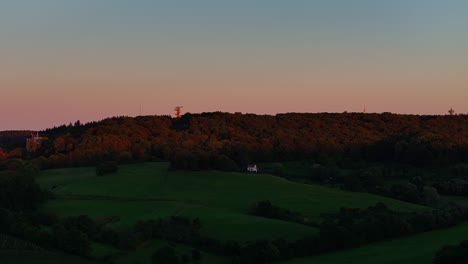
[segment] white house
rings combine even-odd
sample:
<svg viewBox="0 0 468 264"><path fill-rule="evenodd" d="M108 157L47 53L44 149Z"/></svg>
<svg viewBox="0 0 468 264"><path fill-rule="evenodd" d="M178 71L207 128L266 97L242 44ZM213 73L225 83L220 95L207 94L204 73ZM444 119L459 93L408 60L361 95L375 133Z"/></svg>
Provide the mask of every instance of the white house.
<svg viewBox="0 0 468 264"><path fill-rule="evenodd" d="M247 171L249 172L253 172L257 173L258 171L257 165L253 164L254 165L248 165L247 167Z"/></svg>
<svg viewBox="0 0 468 264"><path fill-rule="evenodd" d="M48 139L45 137L41 137L38 132L36 134L32 133L31 134L31 138L27 138L26 141L26 148L28 152L34 152L38 150L41 146L44 141Z"/></svg>

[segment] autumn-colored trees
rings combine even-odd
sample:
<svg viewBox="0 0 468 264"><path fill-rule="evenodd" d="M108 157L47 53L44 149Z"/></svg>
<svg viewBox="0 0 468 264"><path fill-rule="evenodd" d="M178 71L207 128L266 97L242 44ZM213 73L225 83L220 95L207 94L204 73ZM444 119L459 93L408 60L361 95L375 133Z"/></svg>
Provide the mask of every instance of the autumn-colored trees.
<svg viewBox="0 0 468 264"><path fill-rule="evenodd" d="M3 160L7 158L8 156L6 152L1 148L0 149L0 160Z"/></svg>
<svg viewBox="0 0 468 264"><path fill-rule="evenodd" d="M226 163L226 157L241 167L251 162L278 161L304 159L318 159L323 156L335 160L344 158L352 160L377 161L390 161L422 166L445 165L462 161L468 161L468 115L448 116L421 116L411 115L347 113L339 114L306 114L292 113L274 115L233 114L214 112L215 113L187 114L178 119L165 116L115 117L92 123L63 126L47 130L40 134L49 138L36 153L30 154L25 158L36 158L43 156L40 161L51 166L90 165L101 161L112 160L125 162L135 160L172 160L174 167L191 168L216 168L214 158ZM24 157L23 153L11 144L3 145L0 140L0 147L7 149L0 153L0 159L7 153L8 157Z"/></svg>

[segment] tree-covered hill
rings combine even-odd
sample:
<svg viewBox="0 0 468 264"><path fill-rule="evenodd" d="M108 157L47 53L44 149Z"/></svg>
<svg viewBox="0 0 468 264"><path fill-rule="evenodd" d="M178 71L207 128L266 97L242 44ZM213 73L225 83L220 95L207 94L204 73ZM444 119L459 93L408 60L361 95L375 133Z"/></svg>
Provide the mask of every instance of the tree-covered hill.
<svg viewBox="0 0 468 264"><path fill-rule="evenodd" d="M468 115L438 116L398 115L389 113L377 114L347 113L338 114L326 113L310 114L294 113L270 115L215 113L186 114L179 119L164 116L116 117L93 123L68 125L45 130L41 134L48 138L36 153L23 153L23 157L35 159L44 168L93 164L100 160L114 160L122 162L140 160L170 160L173 167L188 169L205 169L209 168L230 170L254 162L278 161L303 159L345 161L394 161L419 166L443 165L468 161ZM13 153L18 155L18 150L12 150L8 145L2 144L4 158Z"/></svg>

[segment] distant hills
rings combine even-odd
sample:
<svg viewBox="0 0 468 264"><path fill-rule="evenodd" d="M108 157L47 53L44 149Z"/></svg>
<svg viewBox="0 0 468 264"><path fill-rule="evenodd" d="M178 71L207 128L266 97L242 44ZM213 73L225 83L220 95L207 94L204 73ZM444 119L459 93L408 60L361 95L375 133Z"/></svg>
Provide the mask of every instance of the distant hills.
<svg viewBox="0 0 468 264"><path fill-rule="evenodd" d="M7 149L16 148L14 147L24 146L26 138L31 136L31 133L33 133L33 131L25 130L13 130L9 131L0 131L0 147L2 147Z"/></svg>

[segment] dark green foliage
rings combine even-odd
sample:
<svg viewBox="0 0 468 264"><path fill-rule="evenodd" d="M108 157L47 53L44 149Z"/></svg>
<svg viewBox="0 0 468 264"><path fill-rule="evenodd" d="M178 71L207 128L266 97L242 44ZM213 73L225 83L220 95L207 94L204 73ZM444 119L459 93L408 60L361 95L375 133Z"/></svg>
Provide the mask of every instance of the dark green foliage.
<svg viewBox="0 0 468 264"><path fill-rule="evenodd" d="M343 178L343 182L344 186L347 190L356 191L366 191L374 193L382 192L381 191L385 184L384 176L385 172L383 167L370 166L370 167L363 169L358 170L347 173Z"/></svg>
<svg viewBox="0 0 468 264"><path fill-rule="evenodd" d="M0 206L15 211L30 211L35 209L46 200L44 194L34 180L33 176L29 175L24 172L18 171L2 171L0 174Z"/></svg>
<svg viewBox="0 0 468 264"><path fill-rule="evenodd" d="M441 179L434 184L434 186L440 194L453 195L468 196L468 181L458 178L454 178L447 180Z"/></svg>
<svg viewBox="0 0 468 264"><path fill-rule="evenodd" d="M118 171L118 164L115 162L111 161L107 161L99 164L96 167L96 175L101 176L106 174L110 174Z"/></svg>
<svg viewBox="0 0 468 264"><path fill-rule="evenodd" d="M440 199L440 197L436 188L427 186L424 186L422 190L422 195L424 203L428 205L435 205L439 203Z"/></svg>
<svg viewBox="0 0 468 264"><path fill-rule="evenodd" d="M135 249L144 239L141 234L138 233L127 231L125 232L121 232L113 234L112 234L111 238L113 236L115 236L119 238L113 242L107 240L109 244L115 245L116 247L124 249Z"/></svg>
<svg viewBox="0 0 468 264"><path fill-rule="evenodd" d="M91 244L86 234L74 228L70 229L67 229L59 225L60 226L55 226L53 230L55 246L67 252L84 256L88 256L91 251Z"/></svg>
<svg viewBox="0 0 468 264"><path fill-rule="evenodd" d="M135 229L135 233L141 234L142 238L146 240L157 238L162 239L167 239L172 241L181 242L188 242L193 241L194 237L198 236L198 231L201 227L200 221L198 219L192 220L182 217L174 216L169 219L165 219L142 221L136 224Z"/></svg>
<svg viewBox="0 0 468 264"><path fill-rule="evenodd" d="M35 251L40 251L43 249L36 245L36 244L3 234L0 234L0 251L3 250L18 250L20 251L25 250L32 251L37 250Z"/></svg>
<svg viewBox="0 0 468 264"><path fill-rule="evenodd" d="M446 246L444 247L437 252L434 259L434 264L463 264L468 263L468 241L464 241L459 244L460 245L452 246L454 245Z"/></svg>
<svg viewBox="0 0 468 264"><path fill-rule="evenodd" d="M424 186L424 184L425 186L424 181L421 176L414 176L416 177L412 177L409 181L411 183L416 186L417 186L417 187L419 191L423 191Z"/></svg>
<svg viewBox="0 0 468 264"><path fill-rule="evenodd" d="M41 229L40 222L36 221L41 220L42 216L39 216L34 213L30 214L18 213L9 212L5 210L0 210L0 233L7 234L36 244L46 248L53 248L62 250L71 253L86 256L88 256L90 252L90 242L87 235L80 231L74 228L68 229L63 226L61 222L55 222L51 227L51 231Z"/></svg>
<svg viewBox="0 0 468 264"><path fill-rule="evenodd" d="M91 217L84 215L73 217L68 217L61 220L58 224L58 226L62 225L65 230L78 231L86 236L90 240L114 246L118 248L126 249L130 249L135 248L139 241L138 236L132 232L117 232L103 225L98 224Z"/></svg>
<svg viewBox="0 0 468 264"><path fill-rule="evenodd" d="M468 210L464 208L454 205L448 207L440 210L435 210L431 213L419 213L407 214L395 212L389 209L383 204L380 203L375 206L364 209L341 209L339 214L330 214L320 227L320 235L321 241L328 241L330 248L343 248L399 236L409 235L415 233L452 226L468 219Z"/></svg>
<svg viewBox="0 0 468 264"><path fill-rule="evenodd" d="M189 255L188 254L184 254L183 256L182 254L181 261L183 263L189 263L191 259Z"/></svg>
<svg viewBox="0 0 468 264"><path fill-rule="evenodd" d="M318 164L314 164L311 166L310 173L310 177L313 181L325 184L336 182L338 179L343 177L340 171L337 167L333 165L332 167L326 167ZM344 183L350 191L351 190L360 190L363 188L360 186L361 182L357 183L357 186L354 186L350 187L350 184L346 182L348 180L345 176ZM353 179L358 179L358 178L353 175Z"/></svg>
<svg viewBox="0 0 468 264"><path fill-rule="evenodd" d="M360 172L359 176L363 185L363 187L367 190L374 191L372 190L377 190L385 184L384 179L383 172L383 168L379 167L370 167Z"/></svg>
<svg viewBox="0 0 468 264"><path fill-rule="evenodd" d="M380 166L380 167L373 166L365 169L353 170L348 170L343 178L343 187L348 190L353 191L368 192L412 203L435 207L440 205L439 189L448 194L462 193L464 188L463 181L457 181L456 183L452 181L439 182L433 186L427 185L425 181L421 175L425 175L419 171L411 171L406 167L401 168L389 166L387 167ZM385 179L389 179L395 177L409 179L388 187L385 183ZM468 191L468 183L467 188Z"/></svg>
<svg viewBox="0 0 468 264"><path fill-rule="evenodd" d="M84 233L89 235L93 234L97 232L97 227L93 220L88 216L84 215L80 215L82 216L72 217L68 217L63 220L63 225L68 229L75 228L80 231Z"/></svg>
<svg viewBox="0 0 468 264"><path fill-rule="evenodd" d="M232 256L239 255L241 250L241 247L238 241L229 240L223 243L223 250L222 248L223 255Z"/></svg>
<svg viewBox="0 0 468 264"><path fill-rule="evenodd" d="M175 252L173 248L169 246L165 246L157 250L156 251L152 256L152 263L155 264L176 264L180 263L179 259Z"/></svg>
<svg viewBox="0 0 468 264"><path fill-rule="evenodd" d="M394 197L401 200L410 202L415 203L420 203L422 202L422 198L419 191L418 186L408 182L408 183L403 184L399 184L392 186L391 191Z"/></svg>
<svg viewBox="0 0 468 264"><path fill-rule="evenodd" d="M234 255L233 262L238 263L264 263L298 257L310 256L332 251L350 248L381 240L414 234L431 230L444 228L455 225L468 219L468 209L455 205L450 205L442 209L421 213L403 213L390 210L383 203L379 203L366 209L352 208L343 208L337 213L324 215L325 219L319 227L319 235L311 236L292 242L282 240L268 241L256 241L240 248L238 254ZM261 208L260 212L266 212L275 218L281 210L265 201L256 208Z"/></svg>
<svg viewBox="0 0 468 264"><path fill-rule="evenodd" d="M280 163L274 163L274 165L273 163L270 171L268 171L268 172L275 175L282 176L286 176L286 170L284 165Z"/></svg>
<svg viewBox="0 0 468 264"><path fill-rule="evenodd" d="M280 252L278 248L270 241L261 240L259 241L255 241L250 243L243 248L240 257L241 263L270 263L276 261L280 259Z"/></svg>
<svg viewBox="0 0 468 264"><path fill-rule="evenodd" d="M64 219L60 219L54 215L38 211L28 213L12 212L8 210L0 208L0 234L6 234L35 244L41 247L56 249L70 253L85 256L89 256L91 252L91 240L117 246L120 241L120 237L117 233L97 224L90 218L86 216L70 217Z"/></svg>
<svg viewBox="0 0 468 264"><path fill-rule="evenodd" d="M239 169L238 165L233 160L228 157L224 155L219 155L221 156L217 156L213 159L214 165L213 163L213 167L219 170L226 171L238 171Z"/></svg>
<svg viewBox="0 0 468 264"><path fill-rule="evenodd" d="M461 177L465 176L465 178L468 174L468 164L459 164L450 168L451 174L456 177Z"/></svg>
<svg viewBox="0 0 468 264"><path fill-rule="evenodd" d="M306 221L304 217L300 213L291 211L287 209L281 208L272 204L270 201L266 200L267 201L261 201L256 203L251 209L250 214L264 217L277 219L304 224L312 225L312 223Z"/></svg>
<svg viewBox="0 0 468 264"><path fill-rule="evenodd" d="M238 165L231 159L225 155L214 155L208 152L199 150L191 151L180 150L174 153L169 159L171 164L171 168L175 169L194 170L204 170L213 169L225 171L238 171L239 169Z"/></svg>
<svg viewBox="0 0 468 264"><path fill-rule="evenodd" d="M195 261L199 261L203 258L202 257L200 250L197 249L193 249L191 253L192 260Z"/></svg>

